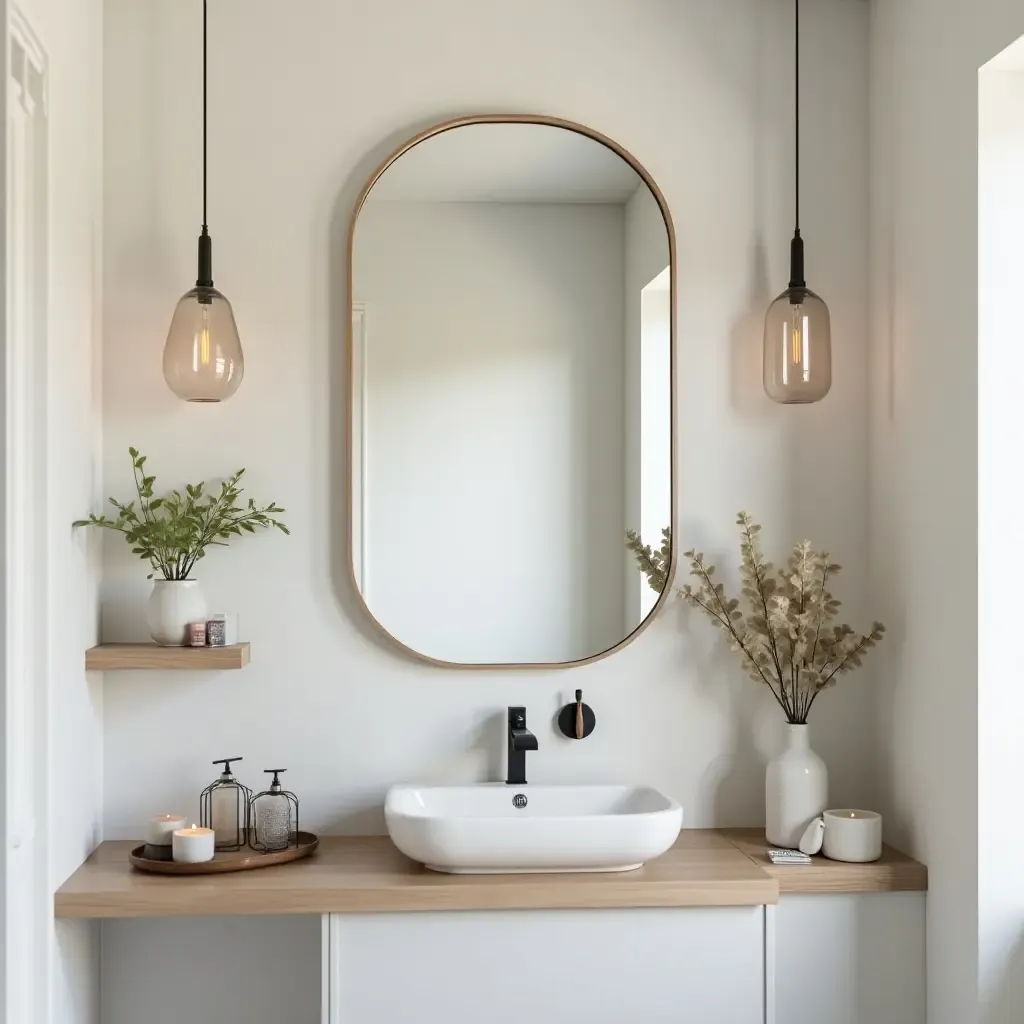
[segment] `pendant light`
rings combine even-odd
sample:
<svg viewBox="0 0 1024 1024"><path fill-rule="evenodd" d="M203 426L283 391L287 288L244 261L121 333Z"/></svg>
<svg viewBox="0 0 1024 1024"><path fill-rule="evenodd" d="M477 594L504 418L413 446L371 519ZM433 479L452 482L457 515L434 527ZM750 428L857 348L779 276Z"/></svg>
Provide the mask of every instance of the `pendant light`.
<svg viewBox="0 0 1024 1024"><path fill-rule="evenodd" d="M804 277L804 251L799 225L799 124L799 0L794 0L795 97L794 106L795 134L795 228L790 251L790 285L769 307L765 320L763 346L763 383L768 396L776 402L787 404L803 404L818 401L828 393L831 383L830 313L823 300L807 287Z"/></svg>
<svg viewBox="0 0 1024 1024"><path fill-rule="evenodd" d="M191 402L215 403L231 397L240 385L244 372L243 354L236 324L230 302L213 286L211 241L207 223L207 0L203 0L203 72L202 83L203 105L202 123L203 143L203 223L198 242L198 271L196 285L179 300L173 315L163 354L163 373L168 385L178 397Z"/></svg>

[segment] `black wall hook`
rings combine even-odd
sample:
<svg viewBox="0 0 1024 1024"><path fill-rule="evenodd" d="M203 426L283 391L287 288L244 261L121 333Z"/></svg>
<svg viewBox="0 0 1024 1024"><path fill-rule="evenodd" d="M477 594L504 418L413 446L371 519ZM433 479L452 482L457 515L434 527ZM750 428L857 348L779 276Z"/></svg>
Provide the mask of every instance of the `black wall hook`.
<svg viewBox="0 0 1024 1024"><path fill-rule="evenodd" d="M559 713L557 721L560 731L566 736L572 739L584 739L594 731L596 720L593 710L582 701L582 690L578 688L575 692L576 701L564 706Z"/></svg>

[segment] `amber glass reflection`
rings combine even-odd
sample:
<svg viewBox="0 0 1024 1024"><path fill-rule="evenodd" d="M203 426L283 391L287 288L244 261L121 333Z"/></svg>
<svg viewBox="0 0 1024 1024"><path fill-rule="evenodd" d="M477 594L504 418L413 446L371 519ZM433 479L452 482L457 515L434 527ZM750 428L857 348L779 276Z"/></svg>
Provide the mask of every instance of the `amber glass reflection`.
<svg viewBox="0 0 1024 1024"><path fill-rule="evenodd" d="M233 395L241 383L244 369L242 349L230 302L213 287L196 287L185 294L178 303L173 316L163 354L163 372L168 385L180 398L193 402L219 402Z"/></svg>
<svg viewBox="0 0 1024 1024"><path fill-rule="evenodd" d="M830 319L827 306L821 298L807 288L789 288L769 306L765 319L763 351L764 355L763 380L765 391L776 402L787 404L811 403L820 400L828 393L831 383Z"/></svg>

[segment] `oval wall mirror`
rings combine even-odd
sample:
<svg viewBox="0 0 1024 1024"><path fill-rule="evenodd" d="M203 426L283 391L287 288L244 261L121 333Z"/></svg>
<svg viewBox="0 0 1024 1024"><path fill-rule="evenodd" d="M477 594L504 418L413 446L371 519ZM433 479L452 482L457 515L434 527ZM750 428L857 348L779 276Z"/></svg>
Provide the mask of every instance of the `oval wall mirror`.
<svg viewBox="0 0 1024 1024"><path fill-rule="evenodd" d="M375 623L417 657L448 666L554 666L583 663L609 653L636 636L664 596L652 591L624 542L630 528L658 549L662 530L674 521L674 236L665 203L648 174L619 145L582 126L541 116L484 116L439 125L409 140L374 174L356 206L350 237L350 550L353 581Z"/></svg>

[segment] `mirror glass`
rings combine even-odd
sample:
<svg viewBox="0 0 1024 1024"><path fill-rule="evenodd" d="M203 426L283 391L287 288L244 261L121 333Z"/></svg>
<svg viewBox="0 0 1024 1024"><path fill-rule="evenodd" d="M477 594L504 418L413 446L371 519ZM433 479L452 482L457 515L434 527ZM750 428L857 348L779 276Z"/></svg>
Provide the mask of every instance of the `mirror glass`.
<svg viewBox="0 0 1024 1024"><path fill-rule="evenodd" d="M659 201L627 158L581 129L548 122L494 119L441 127L404 148L373 181L357 211L351 239L351 555L354 580L371 615L391 637L426 659L459 664L551 664L583 661L616 647L637 630L658 601L625 544L629 528L657 549L672 516L673 434L670 234Z"/></svg>

